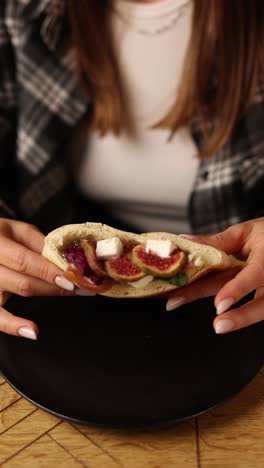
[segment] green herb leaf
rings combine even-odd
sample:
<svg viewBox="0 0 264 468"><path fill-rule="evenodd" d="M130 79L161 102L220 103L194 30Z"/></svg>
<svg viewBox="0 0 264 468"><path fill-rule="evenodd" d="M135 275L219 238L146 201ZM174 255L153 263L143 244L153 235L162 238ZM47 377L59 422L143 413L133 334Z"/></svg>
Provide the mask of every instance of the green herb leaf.
<svg viewBox="0 0 264 468"><path fill-rule="evenodd" d="M170 277L169 283L176 286L181 287L186 286L188 283L188 278L187 274L183 272L179 272L177 275L171 278Z"/></svg>

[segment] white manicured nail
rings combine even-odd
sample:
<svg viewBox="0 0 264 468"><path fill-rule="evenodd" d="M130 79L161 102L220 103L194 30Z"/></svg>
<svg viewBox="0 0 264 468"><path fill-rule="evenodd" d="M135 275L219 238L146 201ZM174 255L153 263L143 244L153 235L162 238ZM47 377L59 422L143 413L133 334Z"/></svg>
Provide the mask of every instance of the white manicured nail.
<svg viewBox="0 0 264 468"><path fill-rule="evenodd" d="M217 315L219 315L227 311L234 303L235 302L233 298L229 297L225 299L224 299L218 303L216 310Z"/></svg>
<svg viewBox="0 0 264 468"><path fill-rule="evenodd" d="M167 311L171 311L177 308L186 303L186 299L183 297L179 297L175 298L171 298L167 301L166 308Z"/></svg>
<svg viewBox="0 0 264 468"><path fill-rule="evenodd" d="M77 290L76 288L75 294L78 296L95 296L96 294L95 292L91 291L90 291L87 289L78 288Z"/></svg>
<svg viewBox="0 0 264 468"><path fill-rule="evenodd" d="M35 332L32 328L28 327L20 327L17 332L19 336L27 338L33 340L37 340L37 336Z"/></svg>
<svg viewBox="0 0 264 468"><path fill-rule="evenodd" d="M232 331L234 328L234 323L232 320L228 319L222 319L224 320L219 320L215 325L215 330L216 334L223 334Z"/></svg>
<svg viewBox="0 0 264 468"><path fill-rule="evenodd" d="M69 291L73 291L74 289L74 284L68 280L64 277L62 276L57 276L55 279L55 284L59 287L61 288Z"/></svg>

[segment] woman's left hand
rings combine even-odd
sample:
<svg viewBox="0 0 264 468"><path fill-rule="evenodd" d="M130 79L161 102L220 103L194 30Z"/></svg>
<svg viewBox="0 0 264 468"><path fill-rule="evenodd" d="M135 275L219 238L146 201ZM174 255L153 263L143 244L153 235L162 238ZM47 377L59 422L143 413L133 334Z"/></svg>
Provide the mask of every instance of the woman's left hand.
<svg viewBox="0 0 264 468"><path fill-rule="evenodd" d="M217 333L225 333L239 329L255 323L264 320L264 218L259 218L254 220L235 225L222 232L212 236L206 237L193 237L193 240L219 248L229 254L233 254L243 260L247 260L246 266L241 269L235 268L221 272L215 273L199 280L188 286L179 289L170 294L167 306L167 310L173 310L181 305L198 299L215 295L214 301L217 314L224 314L217 317L214 321L214 328ZM230 309L233 306L240 300L252 292L256 292L252 300L240 306Z"/></svg>

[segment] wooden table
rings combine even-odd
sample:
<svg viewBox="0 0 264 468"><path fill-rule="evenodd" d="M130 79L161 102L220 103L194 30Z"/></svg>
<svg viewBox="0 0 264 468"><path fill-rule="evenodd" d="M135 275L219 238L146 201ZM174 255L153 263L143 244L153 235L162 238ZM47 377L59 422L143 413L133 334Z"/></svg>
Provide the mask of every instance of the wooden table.
<svg viewBox="0 0 264 468"><path fill-rule="evenodd" d="M19 395L0 377L0 466L8 468L27 467L47 467L52 468L63 467L116 468L120 467L137 468L264 468L264 370L262 370L246 388L237 396L217 409L198 418L178 425L171 425L170 427L132 431L118 431L81 426L62 421L40 410Z"/></svg>

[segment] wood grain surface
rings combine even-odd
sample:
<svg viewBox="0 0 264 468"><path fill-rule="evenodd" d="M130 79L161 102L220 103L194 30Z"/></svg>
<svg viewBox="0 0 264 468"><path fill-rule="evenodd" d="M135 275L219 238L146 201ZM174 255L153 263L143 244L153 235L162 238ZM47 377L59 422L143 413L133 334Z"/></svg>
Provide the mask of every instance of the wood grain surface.
<svg viewBox="0 0 264 468"><path fill-rule="evenodd" d="M37 408L16 393L1 376L0 381L0 466L7 468L28 467L52 467L125 468L256 468L264 468L264 371L262 370L236 397L210 412L200 417L181 424L160 428L128 431L82 426L63 421Z"/></svg>

